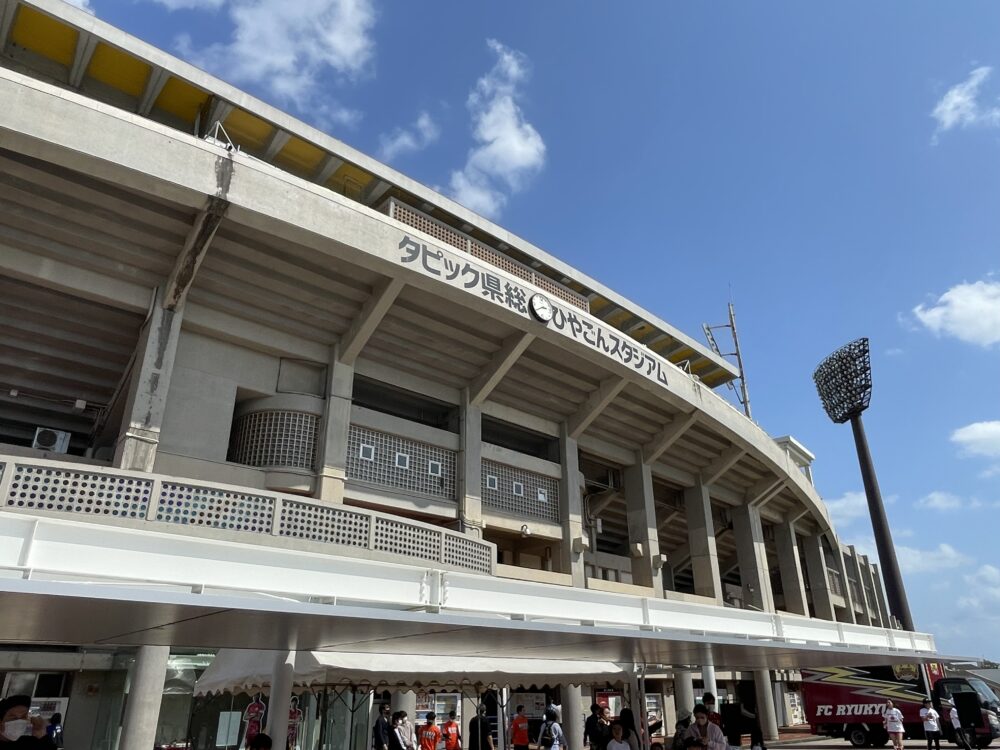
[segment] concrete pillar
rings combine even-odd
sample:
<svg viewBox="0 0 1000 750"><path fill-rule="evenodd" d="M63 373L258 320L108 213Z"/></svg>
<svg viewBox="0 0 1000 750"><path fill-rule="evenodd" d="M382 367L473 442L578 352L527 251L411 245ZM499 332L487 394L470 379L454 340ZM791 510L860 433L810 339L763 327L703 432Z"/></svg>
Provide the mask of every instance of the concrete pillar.
<svg viewBox="0 0 1000 750"><path fill-rule="evenodd" d="M675 708L678 713L683 709L691 711L695 705L693 683L693 672L685 670L675 670L673 679ZM665 737L672 731L672 727L664 726Z"/></svg>
<svg viewBox="0 0 1000 750"><path fill-rule="evenodd" d="M319 470L317 496L328 504L340 504L344 503L344 487L346 479L346 467L354 378L354 367L339 361L339 347L333 344L327 370L327 394L323 426L317 455Z"/></svg>
<svg viewBox="0 0 1000 750"><path fill-rule="evenodd" d="M462 697L462 714L461 719L463 743L464 748L468 746L470 734L469 727L471 719L477 715L477 712L479 700L478 696L469 698L463 690Z"/></svg>
<svg viewBox="0 0 1000 750"><path fill-rule="evenodd" d="M565 422L560 425L560 460L562 471L560 486L560 503L563 531L563 539L560 545L560 572L571 574L573 586L584 587L586 583L583 543L584 534L582 520L582 479L579 467L579 457L577 441L569 436L568 426Z"/></svg>
<svg viewBox="0 0 1000 750"><path fill-rule="evenodd" d="M712 665L702 665L702 671L703 693L710 693L716 697L718 706L718 688L715 667Z"/></svg>
<svg viewBox="0 0 1000 750"><path fill-rule="evenodd" d="M119 750L148 750L155 745L157 728L170 650L168 646L140 646L137 652L124 714Z"/></svg>
<svg viewBox="0 0 1000 750"><path fill-rule="evenodd" d="M765 612L774 612L774 604L766 550L759 510L746 503L732 509L733 527L736 542L738 563L740 570L744 604Z"/></svg>
<svg viewBox="0 0 1000 750"><path fill-rule="evenodd" d="M153 470L183 317L183 306L171 311L163 307L163 291L158 289L155 294L153 305L140 333L123 411L122 426L115 445L114 465L119 468L149 472Z"/></svg>
<svg viewBox="0 0 1000 750"><path fill-rule="evenodd" d="M753 670L757 708L756 713L765 742L773 742L778 740L778 728L770 670Z"/></svg>
<svg viewBox="0 0 1000 750"><path fill-rule="evenodd" d="M788 612L808 616L809 612L802 567L794 524L787 522L775 526L775 546L784 600L784 609Z"/></svg>
<svg viewBox="0 0 1000 750"><path fill-rule="evenodd" d="M398 690L393 692L391 702L393 711L405 711L411 723L416 727L418 723L422 723L423 719L418 722L418 718L416 715L416 692L412 690L403 691ZM438 722L443 724L443 721Z"/></svg>
<svg viewBox="0 0 1000 750"><path fill-rule="evenodd" d="M482 412L479 406L471 404L469 398L469 391L466 387L462 392L459 417L460 427L460 451L458 459L458 481L457 485L460 525L461 530L481 537L483 529L482 504Z"/></svg>
<svg viewBox="0 0 1000 750"><path fill-rule="evenodd" d="M824 551L822 544L822 537L818 535L805 537L804 543L806 566L815 615L818 618L833 621L837 619L832 599Z"/></svg>
<svg viewBox="0 0 1000 750"><path fill-rule="evenodd" d="M657 597L663 597L663 579L659 572L661 565L658 533L654 502L652 477L650 466L642 462L642 451L637 451L635 464L624 470L624 490L626 502L633 584L652 587Z"/></svg>
<svg viewBox="0 0 1000 750"><path fill-rule="evenodd" d="M862 614L857 616L859 624L870 625L873 623L872 605L868 600L867 590L865 584L865 572L862 566L860 556L855 548L852 544L849 548L851 553L852 571L857 582L860 596L857 604L861 604ZM877 612L874 618L877 621Z"/></svg>
<svg viewBox="0 0 1000 750"><path fill-rule="evenodd" d="M845 607L837 609L837 619L842 622L847 623L854 624L856 620L851 589L842 547L839 541L831 533L830 541L833 552L833 561L835 568L839 573L842 584Z"/></svg>
<svg viewBox="0 0 1000 750"><path fill-rule="evenodd" d="M684 489L684 498L688 527L688 543L693 574L695 591L697 595L713 598L722 603L722 586L719 568L714 526L710 497L708 487L699 482L696 486Z"/></svg>
<svg viewBox="0 0 1000 750"><path fill-rule="evenodd" d="M889 628L894 627L889 614L887 601L882 583L880 572L877 564L870 563L872 582L873 588L882 626Z"/></svg>
<svg viewBox="0 0 1000 750"><path fill-rule="evenodd" d="M583 738L584 720L582 689L580 685L561 685L561 696L562 728L565 734L568 750L581 750L584 746Z"/></svg>
<svg viewBox="0 0 1000 750"><path fill-rule="evenodd" d="M274 653L274 659L265 731L272 739L277 747L283 746L287 737L290 705L294 681L294 668L296 656L296 651L279 651Z"/></svg>

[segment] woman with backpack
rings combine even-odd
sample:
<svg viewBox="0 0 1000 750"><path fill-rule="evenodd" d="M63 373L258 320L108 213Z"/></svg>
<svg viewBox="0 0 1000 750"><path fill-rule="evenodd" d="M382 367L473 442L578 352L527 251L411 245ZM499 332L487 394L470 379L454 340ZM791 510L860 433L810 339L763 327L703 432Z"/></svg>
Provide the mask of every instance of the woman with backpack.
<svg viewBox="0 0 1000 750"><path fill-rule="evenodd" d="M551 707L544 712L544 720L539 735L538 742L538 746L546 750L559 750L566 747L565 737L561 728L557 721L557 712Z"/></svg>

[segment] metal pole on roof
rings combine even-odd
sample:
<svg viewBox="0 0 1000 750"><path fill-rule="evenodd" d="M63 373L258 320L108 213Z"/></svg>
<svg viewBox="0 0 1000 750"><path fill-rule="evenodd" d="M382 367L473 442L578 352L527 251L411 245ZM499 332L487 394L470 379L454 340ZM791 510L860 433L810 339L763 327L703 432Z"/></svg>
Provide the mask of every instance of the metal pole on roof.
<svg viewBox="0 0 1000 750"><path fill-rule="evenodd" d="M842 347L825 359L816 369L813 377L826 413L836 423L851 422L877 549L883 575L890 612L899 620L905 630L915 630L889 526L861 416L870 404L872 385L869 342L867 338L861 338Z"/></svg>

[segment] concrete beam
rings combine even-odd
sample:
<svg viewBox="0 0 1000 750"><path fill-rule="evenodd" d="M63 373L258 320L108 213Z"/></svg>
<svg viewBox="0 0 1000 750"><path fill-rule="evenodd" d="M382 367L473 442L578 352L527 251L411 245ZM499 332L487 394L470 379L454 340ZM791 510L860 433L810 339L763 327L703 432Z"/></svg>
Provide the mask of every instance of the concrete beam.
<svg viewBox="0 0 1000 750"><path fill-rule="evenodd" d="M470 405L479 406L484 402L513 366L535 338L534 334L526 333L517 333L504 340L502 346L493 356L492 360L469 386Z"/></svg>
<svg viewBox="0 0 1000 750"><path fill-rule="evenodd" d="M572 577L572 586L582 588L586 585L585 563L582 545L583 537L583 506L582 498L583 478L579 468L579 450L577 442L569 436L565 421L560 426L560 462L562 469L560 484L560 506L563 533L561 542L559 546L560 572L568 574Z"/></svg>
<svg viewBox="0 0 1000 750"><path fill-rule="evenodd" d="M836 612L832 599L821 535L812 535L804 538L805 559L814 611L817 618L832 621L836 621Z"/></svg>
<svg viewBox="0 0 1000 750"><path fill-rule="evenodd" d="M145 87L136 110L139 115L146 116L150 113L158 97L170 76L169 72L162 68L156 67L151 70Z"/></svg>
<svg viewBox="0 0 1000 750"><path fill-rule="evenodd" d="M372 206L391 188L391 184L378 178L373 178L371 182L364 189L360 198L360 202L368 206Z"/></svg>
<svg viewBox="0 0 1000 750"><path fill-rule="evenodd" d="M80 30L74 54L74 59L70 69L68 81L69 85L74 88L79 88L83 79L98 43L97 37L85 31ZM9 6L15 6L16 2L11 0Z"/></svg>
<svg viewBox="0 0 1000 750"><path fill-rule="evenodd" d="M764 477L750 488L746 491L746 503L759 509L763 508L768 502L780 493L785 486L785 482L784 478L778 477Z"/></svg>
<svg viewBox="0 0 1000 750"><path fill-rule="evenodd" d="M5 50L7 41L9 37L18 4L17 0L5 0L0 8L0 53Z"/></svg>
<svg viewBox="0 0 1000 750"><path fill-rule="evenodd" d="M204 209L199 212L186 238L184 247L176 260L167 283L163 299L163 305L166 310L175 311L182 306L210 245L230 205L224 198L210 197Z"/></svg>
<svg viewBox="0 0 1000 750"><path fill-rule="evenodd" d="M218 97L214 97L205 115L205 119L201 123L199 136L203 137L212 133L216 123L223 123L228 116L234 109L234 105L225 100Z"/></svg>
<svg viewBox="0 0 1000 750"><path fill-rule="evenodd" d="M666 515L657 525L657 531L661 531L675 521L683 516L683 511L679 510L673 510Z"/></svg>
<svg viewBox="0 0 1000 750"><path fill-rule="evenodd" d="M343 160L329 153L321 162L313 177L313 181L323 186L344 163Z"/></svg>
<svg viewBox="0 0 1000 750"><path fill-rule="evenodd" d="M711 501L707 485L702 483L684 490L684 495L688 527L688 542L690 549L695 591L697 595L710 597L721 603L723 594L719 569Z"/></svg>
<svg viewBox="0 0 1000 750"><path fill-rule="evenodd" d="M699 419L696 410L686 414L679 414L674 420L664 427L659 434L643 447L642 451L644 463L653 463L689 429Z"/></svg>
<svg viewBox="0 0 1000 750"><path fill-rule="evenodd" d="M346 364L353 365L361 351L375 331L405 285L403 281L397 278L388 278L376 285L370 298L366 301L357 317L340 341L340 360Z"/></svg>
<svg viewBox="0 0 1000 750"><path fill-rule="evenodd" d="M589 505L588 511L590 516L596 518L614 502L622 497L621 491L615 490L606 490L592 497L599 497L601 498Z"/></svg>
<svg viewBox="0 0 1000 750"><path fill-rule="evenodd" d="M745 455L746 451L740 446L732 445L724 451L711 463L700 471L702 482L707 485L713 484L719 479Z"/></svg>
<svg viewBox="0 0 1000 750"><path fill-rule="evenodd" d="M616 376L612 376L600 382L598 388L589 395L587 399L577 412L569 418L568 423L569 435L576 440L600 414L617 396L624 388L627 383L626 379Z"/></svg>
<svg viewBox="0 0 1000 750"><path fill-rule="evenodd" d="M765 542L762 527L759 510L748 505L741 505L732 509L733 523L744 603L762 611L771 612L775 609Z"/></svg>
<svg viewBox="0 0 1000 750"><path fill-rule="evenodd" d="M264 160L269 162L275 158L289 141L292 137L288 132L278 129L272 134L263 150L261 157Z"/></svg>
<svg viewBox="0 0 1000 750"><path fill-rule="evenodd" d="M784 600L784 609L792 613L808 616L808 605L802 563L800 559L797 537L793 523L775 524L775 548Z"/></svg>
<svg viewBox="0 0 1000 750"><path fill-rule="evenodd" d="M629 543L633 551L631 555L631 571L634 584L653 587L656 597L662 597L663 591L662 578L659 573L659 538L656 526L653 483L649 465L641 462L641 456L637 456L637 462L623 471Z"/></svg>

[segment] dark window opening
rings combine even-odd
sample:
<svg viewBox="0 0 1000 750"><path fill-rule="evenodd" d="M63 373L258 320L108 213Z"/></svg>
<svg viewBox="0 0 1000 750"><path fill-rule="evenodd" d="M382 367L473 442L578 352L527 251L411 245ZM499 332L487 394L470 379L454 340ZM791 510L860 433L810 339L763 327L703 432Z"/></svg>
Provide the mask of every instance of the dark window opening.
<svg viewBox="0 0 1000 750"><path fill-rule="evenodd" d="M358 406L436 428L458 433L458 407L432 398L356 375L353 388L353 403Z"/></svg>
<svg viewBox="0 0 1000 750"><path fill-rule="evenodd" d="M559 462L559 442L557 438L542 434L507 422L484 416L482 420L482 441L537 458L557 463Z"/></svg>

